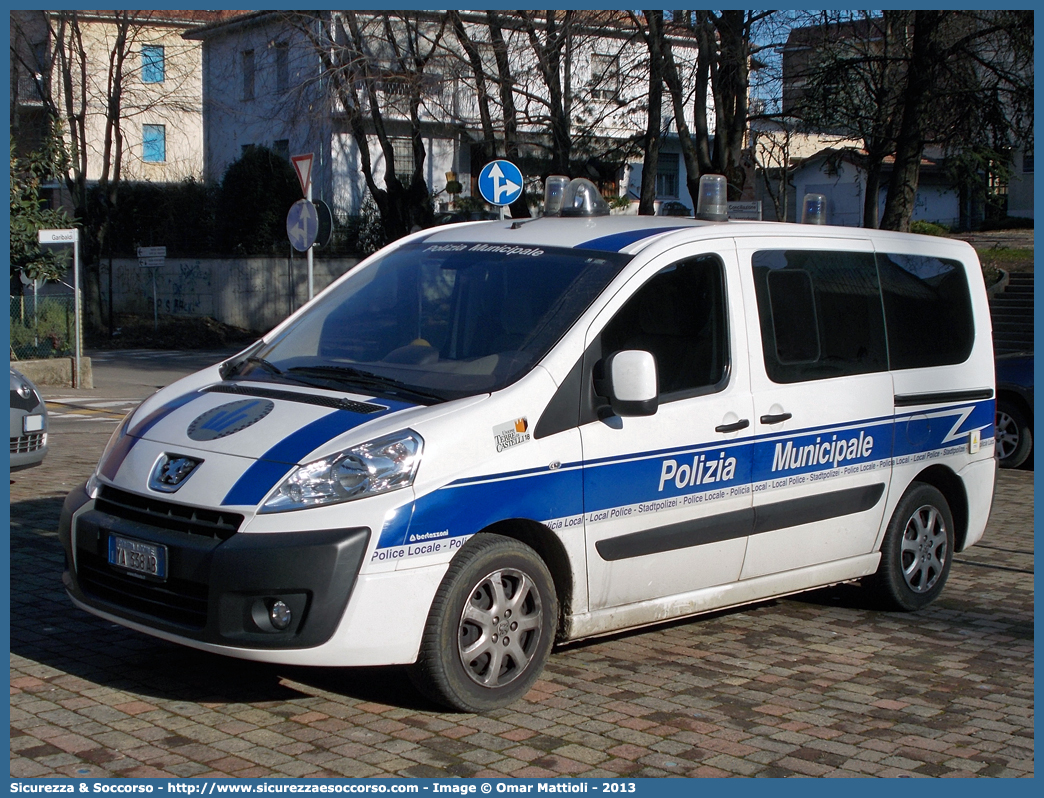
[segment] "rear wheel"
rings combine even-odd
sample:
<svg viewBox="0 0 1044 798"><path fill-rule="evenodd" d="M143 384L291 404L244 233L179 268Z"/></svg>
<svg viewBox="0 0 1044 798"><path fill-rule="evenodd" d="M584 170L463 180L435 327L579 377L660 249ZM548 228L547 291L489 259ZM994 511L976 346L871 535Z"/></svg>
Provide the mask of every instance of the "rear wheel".
<svg viewBox="0 0 1044 798"><path fill-rule="evenodd" d="M417 662L410 671L411 679L424 693L437 702L462 711L479 712L506 706L524 695L540 675L552 646L558 609L553 581L544 562L530 547L504 536L483 534L473 537L454 558L432 603Z"/></svg>
<svg viewBox="0 0 1044 798"><path fill-rule="evenodd" d="M884 608L905 611L914 611L928 605L940 594L948 576L954 545L954 533L952 515L945 497L937 488L924 483L913 483L901 499L888 526L882 546L879 569L871 579L869 585Z"/></svg>
<svg viewBox="0 0 1044 798"><path fill-rule="evenodd" d="M997 400L996 411L995 434L997 456L1000 466L1006 468L1017 468L1025 463L1030 456L1032 449L1032 431L1028 420L1020 407L1008 400L1001 398Z"/></svg>

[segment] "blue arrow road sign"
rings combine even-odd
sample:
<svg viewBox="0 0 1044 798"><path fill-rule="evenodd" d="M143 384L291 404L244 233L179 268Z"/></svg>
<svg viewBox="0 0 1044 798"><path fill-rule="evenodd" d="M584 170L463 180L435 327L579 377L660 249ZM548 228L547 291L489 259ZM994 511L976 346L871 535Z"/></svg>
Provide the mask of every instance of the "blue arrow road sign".
<svg viewBox="0 0 1044 798"><path fill-rule="evenodd" d="M297 250L303 252L307 251L315 241L318 230L318 216L315 206L307 200L303 199L292 204L287 216L287 232L291 245Z"/></svg>
<svg viewBox="0 0 1044 798"><path fill-rule="evenodd" d="M521 195L523 188L523 177L520 169L508 160L494 160L486 165L480 172L478 180L478 187L481 195L487 202L493 205L508 205L515 201Z"/></svg>

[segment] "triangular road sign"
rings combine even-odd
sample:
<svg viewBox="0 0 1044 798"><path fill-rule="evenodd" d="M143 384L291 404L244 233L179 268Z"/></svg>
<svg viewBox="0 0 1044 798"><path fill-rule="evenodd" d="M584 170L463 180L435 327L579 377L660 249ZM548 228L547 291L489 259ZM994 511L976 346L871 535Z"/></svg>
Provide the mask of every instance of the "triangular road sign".
<svg viewBox="0 0 1044 798"><path fill-rule="evenodd" d="M297 174L302 190L304 196L307 197L309 189L310 183L312 165L314 157L313 153L292 156L291 161Z"/></svg>

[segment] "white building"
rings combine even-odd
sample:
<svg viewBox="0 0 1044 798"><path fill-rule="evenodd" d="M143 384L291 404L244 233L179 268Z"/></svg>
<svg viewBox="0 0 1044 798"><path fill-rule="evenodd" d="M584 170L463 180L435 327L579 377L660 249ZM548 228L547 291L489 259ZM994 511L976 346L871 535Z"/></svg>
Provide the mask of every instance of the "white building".
<svg viewBox="0 0 1044 798"><path fill-rule="evenodd" d="M357 214L368 192L363 174L364 157L351 128L351 116L332 90L332 71L348 67L336 61L347 25L342 12L317 12L309 17L291 12L267 11L249 13L191 31L185 38L203 43L204 166L205 178L217 181L249 145L265 145L285 155L314 152L313 197L329 202L340 214ZM453 199L445 191L448 172L454 172L467 196L483 163L482 124L474 71L458 36L438 12L411 12L409 24L392 15L396 33L394 45L385 34L384 21L379 15L358 13L352 20L365 28L369 65L377 76L373 87L400 175L412 171L414 161L410 136L409 80L420 80L420 102L415 112L425 152L424 177L438 207ZM562 86L569 97L572 165L597 180L606 196L637 198L641 180L641 151L636 145L645 130L648 92L648 53L645 44L623 14L615 12L581 12L589 16L574 29L561 53ZM514 11L499 14L514 82L514 101L518 111L521 169L536 188L550 161L548 109L553 104L530 42ZM678 141L670 127L660 151L657 187L658 200L678 200L691 208ZM460 12L466 36L475 43L484 70L492 76L498 73L486 12ZM395 69L394 47L405 47L412 35L419 50L432 53L420 76ZM696 57L695 42L675 39L672 48L690 95L685 106L690 108ZM386 168L372 118L364 112L373 178L381 186ZM496 85L489 85L491 122L499 137L497 152L503 154L504 117ZM369 111L366 87L357 82L363 112ZM669 101L665 97L664 119L670 120Z"/></svg>
<svg viewBox="0 0 1044 798"><path fill-rule="evenodd" d="M48 106L62 116L67 140L71 136L69 115L83 114L83 149L86 180L98 181L108 163L112 180L118 145L121 180L172 181L201 176L203 170L201 45L181 37L187 28L226 17L231 12L158 10L152 11L42 11L11 11L12 131L30 148L37 144L47 125ZM107 112L118 99L119 114L114 121Z"/></svg>

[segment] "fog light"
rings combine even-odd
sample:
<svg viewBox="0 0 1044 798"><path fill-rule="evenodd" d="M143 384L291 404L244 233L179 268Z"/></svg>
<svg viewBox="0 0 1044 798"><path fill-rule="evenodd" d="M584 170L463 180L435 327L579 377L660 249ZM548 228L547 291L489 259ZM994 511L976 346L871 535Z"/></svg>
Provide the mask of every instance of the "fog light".
<svg viewBox="0 0 1044 798"><path fill-rule="evenodd" d="M290 625L292 618L292 612L289 606L281 600L277 600L269 607L269 619L272 625L276 630L281 631L286 630Z"/></svg>

